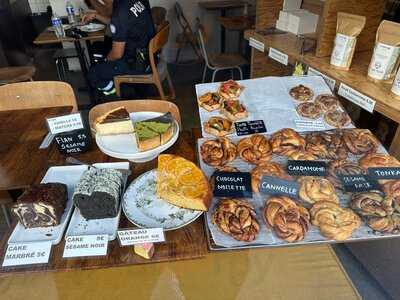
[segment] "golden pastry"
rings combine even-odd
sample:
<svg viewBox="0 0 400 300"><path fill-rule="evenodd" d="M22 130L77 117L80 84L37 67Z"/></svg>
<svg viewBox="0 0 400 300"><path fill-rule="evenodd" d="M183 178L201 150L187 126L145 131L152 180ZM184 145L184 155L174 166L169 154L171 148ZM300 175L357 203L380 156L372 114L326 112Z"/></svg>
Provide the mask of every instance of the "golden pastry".
<svg viewBox="0 0 400 300"><path fill-rule="evenodd" d="M252 188L254 192L259 192L259 186L263 176L268 176L275 177L283 179L290 180L292 179L292 177L286 173L285 169L278 163L274 162L263 162L265 163L260 164L254 168L251 172L252 182Z"/></svg>
<svg viewBox="0 0 400 300"><path fill-rule="evenodd" d="M274 230L275 234L280 238L288 242L297 242L303 240L310 226L310 215L306 209L289 198L281 196L282 197L272 197L267 199L265 208L264 209L264 218L268 227Z"/></svg>
<svg viewBox="0 0 400 300"><path fill-rule="evenodd" d="M227 164L231 162L235 159L237 154L236 147L229 139L224 137L221 137L215 140L208 140L203 143L200 148L201 157L206 164L213 166L222 166Z"/></svg>
<svg viewBox="0 0 400 300"><path fill-rule="evenodd" d="M342 208L337 204L333 202L325 201L319 201L321 202L316 202L310 210L312 224L319 227L321 234L327 238L339 241L343 241L351 237L353 231L359 228L361 224L360 218L350 209Z"/></svg>
<svg viewBox="0 0 400 300"><path fill-rule="evenodd" d="M311 89L303 85L299 85L297 86L292 88L289 93L293 98L299 101L301 101L303 102L312 100L314 93Z"/></svg>
<svg viewBox="0 0 400 300"><path fill-rule="evenodd" d="M322 109L320 105L312 102L305 102L300 104L296 107L296 109L297 113L301 116L306 118L313 119L317 119L321 117L322 113Z"/></svg>
<svg viewBox="0 0 400 300"><path fill-rule="evenodd" d="M259 164L270 160L272 156L272 150L269 142L267 138L262 135L256 134L249 137L245 138L240 141L237 146L237 152L241 159L247 162L254 164Z"/></svg>
<svg viewBox="0 0 400 300"><path fill-rule="evenodd" d="M386 195L387 198L393 201L394 207L396 211L400 213L400 180L390 180L383 184L383 190Z"/></svg>
<svg viewBox="0 0 400 300"><path fill-rule="evenodd" d="M358 193L353 194L351 199L350 206L357 213L362 216L369 217L384 217L393 214L394 211L393 206L393 200L389 197L385 197L381 192L377 191L371 191Z"/></svg>
<svg viewBox="0 0 400 300"><path fill-rule="evenodd" d="M221 104L221 98L219 94L217 93L209 92L203 95L198 98L198 102L199 106L210 112L216 110L220 108Z"/></svg>
<svg viewBox="0 0 400 300"><path fill-rule="evenodd" d="M320 159L346 159L348 155L347 149L344 145L341 133L340 131L336 131L332 133L330 132L313 132L306 135L306 151L314 155Z"/></svg>
<svg viewBox="0 0 400 300"><path fill-rule="evenodd" d="M257 237L260 227L256 217L255 209L251 204L244 200L238 199L225 199L220 201L212 215L212 222L223 232L231 236L235 239L239 241L251 242Z"/></svg>
<svg viewBox="0 0 400 300"><path fill-rule="evenodd" d="M336 191L334 187L330 181L326 179L318 177L313 177L301 177L299 180L300 189L299 187L299 197L304 201L312 204L316 202L323 201L328 201L332 202L339 203L339 198L336 193Z"/></svg>
<svg viewBox="0 0 400 300"><path fill-rule="evenodd" d="M229 120L225 118L219 117L211 117L208 121L204 123L204 130L207 134L208 133L217 137L221 137L225 136L234 132L233 125L232 121Z"/></svg>
<svg viewBox="0 0 400 300"><path fill-rule="evenodd" d="M220 112L230 120L233 121L237 121L248 117L248 113L244 105L243 105L237 100L232 99L228 99L228 100L223 101Z"/></svg>
<svg viewBox="0 0 400 300"><path fill-rule="evenodd" d="M337 128L341 128L345 127L351 123L351 120L349 116L346 112L337 110L333 111L330 111L325 114L324 117L325 122L331 126Z"/></svg>
<svg viewBox="0 0 400 300"><path fill-rule="evenodd" d="M316 97L315 103L321 106L321 107L324 112L333 111L337 110L338 106L339 108L339 102L335 95L329 94L322 94Z"/></svg>
<svg viewBox="0 0 400 300"><path fill-rule="evenodd" d="M226 99L237 98L239 97L243 89L244 88L237 83L237 82L232 79L222 83L219 89L219 92L220 96Z"/></svg>
<svg viewBox="0 0 400 300"><path fill-rule="evenodd" d="M316 160L317 158L316 156L309 152L304 150L294 149L295 150L291 150L287 151L286 156L291 160Z"/></svg>
<svg viewBox="0 0 400 300"><path fill-rule="evenodd" d="M328 178L334 185L334 186L338 188L342 188L342 183L339 177L339 175L358 175L365 174L365 171L358 165L354 163L344 160L336 160L331 162L330 163L328 169Z"/></svg>
<svg viewBox="0 0 400 300"><path fill-rule="evenodd" d="M400 214L395 213L395 214L389 216L383 217L373 217L368 219L367 221L367 225L374 230L383 233L389 233L391 234L395 233L399 233L400 229Z"/></svg>
<svg viewBox="0 0 400 300"><path fill-rule="evenodd" d="M361 129L352 129L348 130L343 130L343 139L346 145L350 152L356 155L360 155L370 153L374 153L378 150L379 142L375 137L369 130Z"/></svg>
<svg viewBox="0 0 400 300"><path fill-rule="evenodd" d="M287 151L299 149L300 150L304 150L306 144L305 139L292 129L288 128L285 128L273 134L270 139L270 145L271 143L273 153L279 155L286 155Z"/></svg>
<svg viewBox="0 0 400 300"><path fill-rule="evenodd" d="M387 154L375 153L371 153L362 157L359 161L359 165L366 170L369 168L392 167L400 167L400 162L394 157Z"/></svg>

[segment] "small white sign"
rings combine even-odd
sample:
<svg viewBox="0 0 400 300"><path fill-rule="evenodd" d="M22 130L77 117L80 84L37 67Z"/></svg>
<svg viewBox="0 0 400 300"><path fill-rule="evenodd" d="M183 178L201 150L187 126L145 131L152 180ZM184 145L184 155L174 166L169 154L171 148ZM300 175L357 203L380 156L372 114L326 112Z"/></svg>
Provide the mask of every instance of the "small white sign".
<svg viewBox="0 0 400 300"><path fill-rule="evenodd" d="M83 236L69 236L65 238L65 245L63 255L64 258L80 257L97 256L103 256L107 255L108 243L108 235L87 235Z"/></svg>
<svg viewBox="0 0 400 300"><path fill-rule="evenodd" d="M268 56L272 59L282 64L287 66L288 64L288 55L276 49L271 47L269 50Z"/></svg>
<svg viewBox="0 0 400 300"><path fill-rule="evenodd" d="M121 246L128 246L137 244L150 243L157 243L165 241L165 237L164 232L162 228L152 228L150 229L140 229L124 230L118 231L118 238L120 242Z"/></svg>
<svg viewBox="0 0 400 300"><path fill-rule="evenodd" d="M373 113L376 102L377 101L375 101L369 97L357 91L343 83L341 83L339 87L338 94L371 113Z"/></svg>
<svg viewBox="0 0 400 300"><path fill-rule="evenodd" d="M265 50L265 46L264 43L261 42L255 39L250 37L249 40L249 45L254 48L262 52L266 51Z"/></svg>
<svg viewBox="0 0 400 300"><path fill-rule="evenodd" d="M329 87L330 87L331 91L334 91L336 83L336 80L335 80L328 76L311 67L308 68L308 72L307 74L311 76L316 75L314 76L319 76L323 77L323 78Z"/></svg>
<svg viewBox="0 0 400 300"><path fill-rule="evenodd" d="M326 129L325 125L322 121L316 120L306 120L298 119L296 120L295 121L296 126L298 129L317 130L322 130Z"/></svg>
<svg viewBox="0 0 400 300"><path fill-rule="evenodd" d="M50 118L46 119L50 131L53 135L61 133L75 130L84 128L81 115L80 113L74 113L76 114L72 114L58 117Z"/></svg>
<svg viewBox="0 0 400 300"><path fill-rule="evenodd" d="M38 264L46 264L49 260L52 244L51 240L46 242L30 243L21 243L9 244L6 251L2 266L4 267L13 266L27 265Z"/></svg>

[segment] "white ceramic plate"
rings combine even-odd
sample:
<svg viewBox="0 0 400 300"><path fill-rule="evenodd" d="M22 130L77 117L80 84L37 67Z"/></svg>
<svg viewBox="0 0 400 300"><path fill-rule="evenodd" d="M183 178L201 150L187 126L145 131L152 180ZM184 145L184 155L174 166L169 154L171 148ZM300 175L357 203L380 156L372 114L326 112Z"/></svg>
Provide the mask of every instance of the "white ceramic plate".
<svg viewBox="0 0 400 300"><path fill-rule="evenodd" d="M14 229L8 241L9 244L14 243L39 242L51 241L53 245L58 244L61 240L71 214L73 209L72 196L76 182L87 167L85 166L62 166L58 167L53 167L49 168L41 182L43 183L56 182L67 184L68 194L68 200L66 208L60 222L60 225L51 227L45 227L26 229L19 221Z"/></svg>
<svg viewBox="0 0 400 300"><path fill-rule="evenodd" d="M110 242L116 238L117 231L119 224L120 216L121 212L114 218L110 218L95 220L87 220L81 215L80 210L76 208L72 216L65 236L92 235L101 235L108 234ZM93 164L98 168L129 169L129 162L122 162L120 163L103 163ZM81 176L80 175L77 179L75 184L77 184ZM86 170L87 166L83 169Z"/></svg>
<svg viewBox="0 0 400 300"><path fill-rule="evenodd" d="M91 33L89 32L95 32L103 30L105 27L105 25L104 24L94 23L90 23L79 27L79 29L85 32Z"/></svg>
<svg viewBox="0 0 400 300"><path fill-rule="evenodd" d="M163 228L165 231L174 230L185 226L196 220L203 212L182 208L172 205L156 196L156 170L154 169L143 174L135 179L127 189L122 201L122 208L127 218L135 225L141 228Z"/></svg>
<svg viewBox="0 0 400 300"><path fill-rule="evenodd" d="M122 159L127 159L136 162L144 162L152 160L158 156L162 152L166 150L175 143L179 136L179 125L175 120L175 131L173 136L167 143L149 151L140 152L138 148L134 134L129 134L113 135L103 136L96 134L96 142L100 150L104 153L112 157ZM131 114L130 114L132 121L135 122L157 117L164 114L157 112L136 112Z"/></svg>

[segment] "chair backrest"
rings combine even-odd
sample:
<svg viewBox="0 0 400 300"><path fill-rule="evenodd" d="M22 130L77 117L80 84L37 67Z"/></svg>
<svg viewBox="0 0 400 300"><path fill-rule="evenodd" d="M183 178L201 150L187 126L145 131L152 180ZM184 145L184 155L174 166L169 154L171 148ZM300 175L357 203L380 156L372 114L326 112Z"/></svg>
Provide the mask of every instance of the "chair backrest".
<svg viewBox="0 0 400 300"><path fill-rule="evenodd" d="M184 15L182 7L180 4L181 3L176 2L174 7L177 20L180 25L183 32L185 34L193 35L193 32L189 22L188 21Z"/></svg>
<svg viewBox="0 0 400 300"><path fill-rule="evenodd" d="M156 28L157 33L158 32L164 27L166 22L166 17L167 11L164 7L156 6L155 6L151 8L151 9L153 21Z"/></svg>
<svg viewBox="0 0 400 300"><path fill-rule="evenodd" d="M36 81L32 82L25 82L9 84L0 87L0 111L30 109L48 107L72 106L74 111L78 110L76 99L72 88L68 83L57 81Z"/></svg>
<svg viewBox="0 0 400 300"><path fill-rule="evenodd" d="M100 116L106 113L111 110L122 106L126 108L128 112L132 113L142 111L148 111L164 113L170 112L179 125L182 131L181 117L180 112L177 106L173 103L168 101L160 100L151 100L148 99L144 100L130 100L111 102L98 105L91 109L89 113L89 123L93 132L94 125L94 121Z"/></svg>
<svg viewBox="0 0 400 300"><path fill-rule="evenodd" d="M156 33L156 34L151 40L149 44L149 51L150 59L155 53L159 52L168 41L169 35L170 26L168 22L160 31Z"/></svg>
<svg viewBox="0 0 400 300"><path fill-rule="evenodd" d="M205 44L206 39L207 41L207 35L204 26L201 24L199 24L198 27L198 38L201 51L202 54L206 64L210 69L211 67L209 61L207 52Z"/></svg>

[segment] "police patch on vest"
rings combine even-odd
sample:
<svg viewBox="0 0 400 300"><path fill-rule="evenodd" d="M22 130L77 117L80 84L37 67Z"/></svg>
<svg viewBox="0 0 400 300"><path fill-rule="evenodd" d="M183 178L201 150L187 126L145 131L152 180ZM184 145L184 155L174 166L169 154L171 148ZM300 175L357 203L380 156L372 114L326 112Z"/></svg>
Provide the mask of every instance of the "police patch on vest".
<svg viewBox="0 0 400 300"><path fill-rule="evenodd" d="M115 34L116 32L116 26L112 24L110 24L110 30L112 34Z"/></svg>
<svg viewBox="0 0 400 300"><path fill-rule="evenodd" d="M145 10L145 6L140 2L142 1L139 1L135 2L133 6L130 9L130 10L136 17Z"/></svg>

